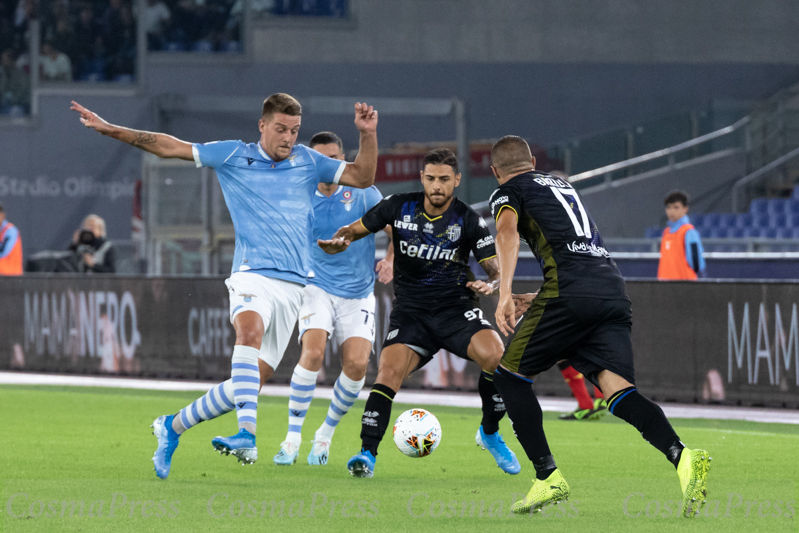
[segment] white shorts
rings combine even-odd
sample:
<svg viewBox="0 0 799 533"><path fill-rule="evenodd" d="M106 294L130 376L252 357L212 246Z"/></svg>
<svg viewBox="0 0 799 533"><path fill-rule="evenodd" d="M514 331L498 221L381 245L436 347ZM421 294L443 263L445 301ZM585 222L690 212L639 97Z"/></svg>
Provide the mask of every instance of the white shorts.
<svg viewBox="0 0 799 533"><path fill-rule="evenodd" d="M230 319L232 324L237 314L246 311L255 311L262 317L265 330L260 350L260 358L273 369L276 369L282 358L287 347L303 301L303 285L247 272L235 272L224 282L229 289L230 305Z"/></svg>
<svg viewBox="0 0 799 533"><path fill-rule="evenodd" d="M313 285L307 285L304 290L304 301L299 316L299 339L300 343L305 330L314 329L326 330L331 337L335 334L339 345L351 337L362 337L374 343L375 333L375 298L373 293L363 299L349 299L332 295L320 288Z"/></svg>

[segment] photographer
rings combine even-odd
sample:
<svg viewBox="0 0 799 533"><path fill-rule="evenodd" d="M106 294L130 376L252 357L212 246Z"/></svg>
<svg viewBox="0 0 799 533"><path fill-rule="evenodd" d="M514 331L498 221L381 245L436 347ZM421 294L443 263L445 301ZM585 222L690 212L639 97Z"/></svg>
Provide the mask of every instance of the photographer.
<svg viewBox="0 0 799 533"><path fill-rule="evenodd" d="M112 273L116 272L115 251L111 242L106 239L106 225L104 220L97 215L92 214L85 218L80 229L75 232L72 243L69 248L74 253L79 272Z"/></svg>

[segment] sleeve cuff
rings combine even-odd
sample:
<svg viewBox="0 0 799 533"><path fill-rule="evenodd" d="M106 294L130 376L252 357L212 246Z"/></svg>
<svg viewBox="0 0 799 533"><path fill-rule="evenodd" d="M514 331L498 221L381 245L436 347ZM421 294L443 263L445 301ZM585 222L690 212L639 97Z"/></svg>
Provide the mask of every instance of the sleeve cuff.
<svg viewBox="0 0 799 533"><path fill-rule="evenodd" d="M195 144L192 144L192 154L197 168L201 168L203 166L201 161L200 158L199 152Z"/></svg>
<svg viewBox="0 0 799 533"><path fill-rule="evenodd" d="M343 172L347 165L347 163L343 161L340 165L336 173L332 182L334 184L339 184L340 179Z"/></svg>

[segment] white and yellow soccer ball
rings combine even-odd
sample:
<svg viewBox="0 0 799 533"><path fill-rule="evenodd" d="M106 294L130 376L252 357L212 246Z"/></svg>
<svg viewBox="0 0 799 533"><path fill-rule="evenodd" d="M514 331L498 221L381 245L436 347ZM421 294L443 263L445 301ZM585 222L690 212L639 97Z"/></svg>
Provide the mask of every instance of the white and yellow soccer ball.
<svg viewBox="0 0 799 533"><path fill-rule="evenodd" d="M398 449L406 456L414 458L429 456L439 446L442 434L441 426L437 418L427 410L418 408L405 411L396 419L393 430L393 439Z"/></svg>

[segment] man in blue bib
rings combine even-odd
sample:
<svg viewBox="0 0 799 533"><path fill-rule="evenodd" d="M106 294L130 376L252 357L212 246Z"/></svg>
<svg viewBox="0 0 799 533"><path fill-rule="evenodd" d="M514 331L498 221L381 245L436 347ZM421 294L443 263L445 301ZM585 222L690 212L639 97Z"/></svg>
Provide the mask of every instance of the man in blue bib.
<svg viewBox="0 0 799 533"><path fill-rule="evenodd" d="M375 238L371 235L352 244L345 253L334 255L325 254L319 246L312 246L313 277L309 278L299 319L299 338L302 348L301 358L294 370L291 380L288 433L273 461L279 465L291 465L296 462L302 438L301 430L316 387L317 375L323 364L328 339L335 339L342 355L342 371L334 385L334 393L324 422L315 434L307 460L309 465L327 465L330 444L337 425L356 400L363 385L375 334L374 260L375 256ZM383 198L375 187L359 189L333 184L320 183L314 197L314 241L330 239L338 228L358 220ZM311 137L310 147L336 160L344 160L343 145L340 138L332 132L322 132ZM386 258L377 264L380 282L389 283L393 276L393 247L389 244ZM391 238L391 228L387 226L386 230Z"/></svg>
<svg viewBox="0 0 799 533"><path fill-rule="evenodd" d="M261 385L271 377L287 346L302 303L302 291L311 273L310 249L313 226L313 196L320 182L367 188L373 185L377 162L377 113L372 107L359 103L355 104L355 124L360 133L360 150L353 164L334 160L302 145L295 145L301 122L302 109L298 101L286 93L276 93L265 99L259 124L260 142L225 141L202 144L192 144L164 134L135 130L111 124L76 102L71 104L85 126L164 158L177 158L215 169L235 228L235 249L232 274L226 282L230 295L230 318L236 332L236 344L233 351L231 377L176 414L158 417L152 425L159 444L153 458L157 477L166 478L171 467L171 459L181 434L190 427L235 409L240 431L232 437L212 439L212 445L221 453L233 455L245 464L253 464L258 457L255 438L258 393Z"/></svg>

